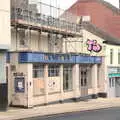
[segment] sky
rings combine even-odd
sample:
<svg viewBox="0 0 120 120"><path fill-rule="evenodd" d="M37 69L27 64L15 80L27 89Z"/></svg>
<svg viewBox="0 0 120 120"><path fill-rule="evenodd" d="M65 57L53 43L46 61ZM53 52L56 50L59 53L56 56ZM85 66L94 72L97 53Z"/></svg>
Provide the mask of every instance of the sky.
<svg viewBox="0 0 120 120"><path fill-rule="evenodd" d="M57 0L60 1L60 4L63 9L66 9L69 8L69 6L71 6L73 3L75 3L77 0ZM119 0L104 0L114 5L114 6L119 7ZM68 3L65 3L65 1ZM65 3L65 4L64 4Z"/></svg>
<svg viewBox="0 0 120 120"><path fill-rule="evenodd" d="M119 7L119 0L104 0L112 4L117 7Z"/></svg>
<svg viewBox="0 0 120 120"><path fill-rule="evenodd" d="M63 9L67 9L68 8L78 0L40 0L43 1L41 2L48 3L49 5L50 1L51 1L51 2L55 7L56 5L57 3L57 7L59 7ZM119 0L104 0L112 4L117 7L119 6L118 2L119 4Z"/></svg>
<svg viewBox="0 0 120 120"><path fill-rule="evenodd" d="M35 2L39 3L40 2L48 4L48 6L43 4L42 5L38 4L37 5L38 11L46 15L50 15L54 17L58 17L63 13L65 12L63 11L67 9L74 4L77 0L29 0L31 4L32 3L37 3ZM119 7L119 0L104 0L112 4L117 7ZM51 8L49 5L51 4L51 5L56 7L59 8L61 9L57 9L53 7Z"/></svg>

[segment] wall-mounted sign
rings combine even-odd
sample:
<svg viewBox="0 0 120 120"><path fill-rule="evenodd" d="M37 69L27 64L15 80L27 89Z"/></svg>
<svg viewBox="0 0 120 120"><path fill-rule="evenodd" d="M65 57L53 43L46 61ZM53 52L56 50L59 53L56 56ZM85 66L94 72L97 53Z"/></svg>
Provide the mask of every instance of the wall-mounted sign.
<svg viewBox="0 0 120 120"><path fill-rule="evenodd" d="M24 73L22 72L14 72L13 75L16 76L24 76Z"/></svg>
<svg viewBox="0 0 120 120"><path fill-rule="evenodd" d="M44 60L54 61L52 60L57 61L69 61L73 58L72 57L71 55L66 55L52 54L45 54L44 56Z"/></svg>
<svg viewBox="0 0 120 120"><path fill-rule="evenodd" d="M91 64L95 63L99 63L98 64L102 62L102 57L94 56L90 56L76 55L70 54L72 55L68 54L51 54L53 53L49 54L45 53L41 53L31 52L33 53L27 52L29 53L25 52L21 52L20 54L19 52L19 63L39 63L37 62L44 63L66 63L64 64L69 63L74 63L72 64L79 63L77 64L82 63L93 63Z"/></svg>
<svg viewBox="0 0 120 120"><path fill-rule="evenodd" d="M86 45L87 43L88 47L87 50L91 52L92 51L96 52L100 52L102 50L102 46L99 44L98 44L96 40L92 40L88 39Z"/></svg>
<svg viewBox="0 0 120 120"><path fill-rule="evenodd" d="M114 73L120 73L120 67L108 67L108 72L109 74Z"/></svg>
<svg viewBox="0 0 120 120"><path fill-rule="evenodd" d="M15 79L15 92L18 93L24 93L25 91L25 80L24 76L20 76L20 77L15 76L14 81Z"/></svg>
<svg viewBox="0 0 120 120"><path fill-rule="evenodd" d="M120 77L120 73L110 73L112 74L108 74L108 76L109 78L114 77Z"/></svg>

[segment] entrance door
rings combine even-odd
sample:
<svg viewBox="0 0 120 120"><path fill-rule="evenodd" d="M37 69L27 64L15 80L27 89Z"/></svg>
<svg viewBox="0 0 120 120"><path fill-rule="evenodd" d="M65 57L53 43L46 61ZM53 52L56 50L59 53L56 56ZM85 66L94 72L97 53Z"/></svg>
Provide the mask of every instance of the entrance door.
<svg viewBox="0 0 120 120"><path fill-rule="evenodd" d="M82 98L83 97L88 95L88 79L87 74L88 76L87 67L83 66L85 67L80 67L81 71L80 72L80 76L79 81L80 79L80 84L81 86L80 85L81 93Z"/></svg>
<svg viewBox="0 0 120 120"><path fill-rule="evenodd" d="M64 66L63 77L63 87L64 91L67 91L72 90L73 85L72 84L72 66Z"/></svg>
<svg viewBox="0 0 120 120"><path fill-rule="evenodd" d="M108 96L111 98L116 96L115 93L115 78L109 78L109 92Z"/></svg>

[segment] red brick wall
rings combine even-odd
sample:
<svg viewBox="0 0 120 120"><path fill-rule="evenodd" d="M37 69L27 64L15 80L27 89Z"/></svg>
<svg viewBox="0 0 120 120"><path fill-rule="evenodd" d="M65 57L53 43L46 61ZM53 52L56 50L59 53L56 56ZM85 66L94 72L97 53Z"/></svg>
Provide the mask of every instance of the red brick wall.
<svg viewBox="0 0 120 120"><path fill-rule="evenodd" d="M87 15L91 16L91 22L97 26L98 27L112 35L116 37L119 37L120 39L120 15L118 15L109 8L104 5L103 4L98 2L94 0L87 0L85 1L79 1L71 7L68 11L72 12L72 13L77 15L80 16L85 16L85 15L89 16Z"/></svg>

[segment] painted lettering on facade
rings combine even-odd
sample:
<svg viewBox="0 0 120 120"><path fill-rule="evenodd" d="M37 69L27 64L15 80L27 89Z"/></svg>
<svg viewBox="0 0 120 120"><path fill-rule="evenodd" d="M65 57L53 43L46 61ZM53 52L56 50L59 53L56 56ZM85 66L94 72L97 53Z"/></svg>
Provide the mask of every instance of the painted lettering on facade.
<svg viewBox="0 0 120 120"><path fill-rule="evenodd" d="M71 56L69 55L62 55L53 54L49 55L45 55L44 58L46 60L50 60L48 61L54 60L59 61L60 60L64 61L69 60L67 61L71 60Z"/></svg>
<svg viewBox="0 0 120 120"><path fill-rule="evenodd" d="M87 50L91 52L92 51L96 52L100 52L102 50L102 46L99 44L98 44L96 40L92 40L88 39L86 45L87 43L88 47Z"/></svg>

